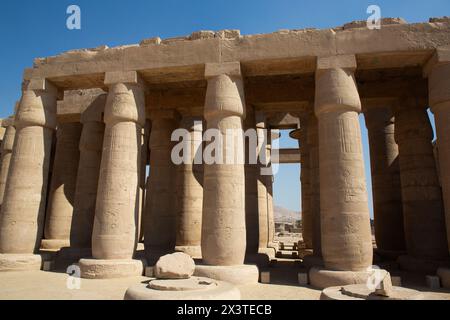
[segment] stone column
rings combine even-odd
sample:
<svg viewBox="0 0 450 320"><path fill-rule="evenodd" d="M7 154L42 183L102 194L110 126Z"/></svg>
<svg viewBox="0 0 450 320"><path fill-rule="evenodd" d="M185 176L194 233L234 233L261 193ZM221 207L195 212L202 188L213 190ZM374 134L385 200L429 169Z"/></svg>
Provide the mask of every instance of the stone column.
<svg viewBox="0 0 450 320"><path fill-rule="evenodd" d="M321 224L320 201L320 181L319 158L319 144L318 121L314 113L309 116L308 127L307 142L309 147L310 169L310 207L312 223L312 233L313 255L307 256L303 259L306 266L323 266L321 239Z"/></svg>
<svg viewBox="0 0 450 320"><path fill-rule="evenodd" d="M269 224L268 191L268 178L267 173L270 172L268 167L268 155L267 151L268 139L269 139L265 121L265 115L257 112L256 117L256 123L258 142L258 156L259 154L258 162L257 183L258 205L258 216L259 236L258 253L267 255L271 259L275 258L276 252L275 248L269 247ZM272 175L270 175L270 180L272 179Z"/></svg>
<svg viewBox="0 0 450 320"><path fill-rule="evenodd" d="M270 160L267 174L265 175L265 179L267 194L266 192L267 198L268 222L268 247L274 250L277 252L279 248L278 244L275 240L275 225L274 214L273 193L273 189L274 179L271 160ZM266 153L269 160L272 154L272 142L277 139L279 139L279 135L274 134L271 129L269 130L270 140L266 147Z"/></svg>
<svg viewBox="0 0 450 320"><path fill-rule="evenodd" d="M106 94L99 94L89 105L85 111L81 114L82 131L79 146L80 156L74 201L74 208L70 238L71 251L73 251L75 256L88 257L92 255L92 233L94 222L97 194L100 169L102 157L103 141L105 130L105 125L103 121L103 113L105 108L106 98Z"/></svg>
<svg viewBox="0 0 450 320"><path fill-rule="evenodd" d="M40 255L35 254L39 248L43 231L49 168L53 132L56 127L56 110L57 88L44 79L25 82L21 103L15 117L16 134L7 182L0 217L0 271L27 270L40 270L42 260Z"/></svg>
<svg viewBox="0 0 450 320"><path fill-rule="evenodd" d="M153 111L151 115L152 123L152 129L150 137L150 166L149 189L147 190L146 209L144 220L145 224L144 228L145 232L144 240L145 246L145 252L149 265L154 265L161 256L174 252L176 243L176 167L171 158L172 149L176 145L171 140L172 133L178 128L178 115L173 111Z"/></svg>
<svg viewBox="0 0 450 320"><path fill-rule="evenodd" d="M176 229L176 245L175 250L185 253L196 259L201 259L201 237L202 219L203 197L203 166L202 162L203 140L203 118L199 116L193 116L185 115L182 120L180 127L186 130L185 132L184 141L185 150L190 149L189 154L183 155L184 159L183 163L177 166L177 197L178 201L176 217L177 218Z"/></svg>
<svg viewBox="0 0 450 320"><path fill-rule="evenodd" d="M434 114L436 127L437 136L438 158L444 203L448 246L450 250L450 76L450 50L447 48L439 48L436 53L433 59L428 63L426 72L429 77L429 103ZM449 288L450 286L450 268L438 270L443 286Z"/></svg>
<svg viewBox="0 0 450 320"><path fill-rule="evenodd" d="M205 163L204 170L204 193L201 246L204 265L197 266L196 273L200 276L204 276L233 283L256 283L259 277L257 266L243 265L246 251L245 200L245 174L243 161L244 157L243 138L237 143L236 138L230 149L226 138L227 130L236 135L242 134L243 125L242 120L245 116L245 102L242 77L239 62L234 63L212 64L206 64L205 76L208 82L204 115L207 123L207 128L215 130L218 139L222 139L223 143L212 143L206 147L205 151L215 145L215 152L223 155L223 159L231 158L230 156L234 155L232 162L216 163Z"/></svg>
<svg viewBox="0 0 450 320"><path fill-rule="evenodd" d="M109 92L105 109L104 121L106 126L103 144L103 151L99 179L92 239L92 249L93 259L81 259L79 264L82 278L113 278L143 275L143 261L132 260L137 244L138 230L137 230L139 207L139 180L141 164L140 160L141 148L140 142L142 127L145 123L145 102L144 85L136 72L112 72L105 75L105 85L109 86Z"/></svg>
<svg viewBox="0 0 450 320"><path fill-rule="evenodd" d="M151 122L148 118L146 121L145 126L142 131L142 146L141 159L142 163L140 179L140 197L141 205L140 203L139 226L139 242L143 244L144 238L144 227L145 223L143 221L145 214L146 191L147 181L147 165L149 165L150 159L149 143L151 130Z"/></svg>
<svg viewBox="0 0 450 320"><path fill-rule="evenodd" d="M366 283L368 277L373 255L372 241L362 146L359 119L358 115L361 109L360 100L354 77L354 71L356 67L356 60L354 56L333 56L318 59L316 75L316 91L315 112L319 122L320 201L322 236L322 254L324 262L324 268L311 268L310 273L310 281L313 286L323 288L358 283Z"/></svg>
<svg viewBox="0 0 450 320"><path fill-rule="evenodd" d="M311 192L310 181L310 157L309 146L307 142L308 128L308 120L306 116L302 116L300 122L301 128L290 133L291 138L298 139L301 156L301 174L300 179L301 183L302 225L302 232L303 242L306 249L311 249L313 246L313 220L311 214L311 209L310 196Z"/></svg>
<svg viewBox="0 0 450 320"><path fill-rule="evenodd" d="M438 179L432 144L433 133L426 109L426 100L412 96L399 98L399 104L395 109L395 137L399 147L399 159L403 209L405 238L407 255L399 257L400 267L406 270L434 273L438 267L448 264L449 259L442 194Z"/></svg>
<svg viewBox="0 0 450 320"><path fill-rule="evenodd" d="M382 257L395 260L399 255L405 251L402 203L399 166L399 155L398 146L394 138L395 129L394 127L395 119L388 101L368 101L365 106L364 115L369 137L371 162L372 184L374 211L375 235L377 247L377 253Z"/></svg>
<svg viewBox="0 0 450 320"><path fill-rule="evenodd" d="M2 125L6 128L5 133L1 147L1 156L0 179L0 209L3 202L5 189L9 170L12 153L16 131L14 124L14 119L12 118L2 120Z"/></svg>
<svg viewBox="0 0 450 320"><path fill-rule="evenodd" d="M79 144L81 132L81 124L78 122L63 122L59 121L57 128L55 155L53 166L46 217L44 232L44 238L41 243L41 249L48 250L58 250L64 247L70 247L70 238L75 190L77 177L78 165L80 155L79 150Z"/></svg>
<svg viewBox="0 0 450 320"><path fill-rule="evenodd" d="M247 115L244 121L244 129L246 132L244 144L245 152L245 200L246 222L246 239L247 243L246 254L246 261L248 262L259 263L260 256L258 255L259 241L259 221L258 198L258 188L257 183L258 167L254 160L255 160L257 151L257 140L255 118L254 110L251 106L247 111Z"/></svg>

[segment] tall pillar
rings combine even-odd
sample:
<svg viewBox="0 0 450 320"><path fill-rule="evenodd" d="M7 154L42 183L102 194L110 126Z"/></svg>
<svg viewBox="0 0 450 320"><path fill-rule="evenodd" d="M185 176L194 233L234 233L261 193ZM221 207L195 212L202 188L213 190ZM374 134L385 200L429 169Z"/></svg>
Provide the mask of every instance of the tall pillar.
<svg viewBox="0 0 450 320"><path fill-rule="evenodd" d="M176 217L177 218L176 229L176 245L175 250L185 253L196 259L201 259L201 237L202 219L203 197L203 164L201 163L203 146L203 121L202 117L185 115L182 120L180 127L186 130L184 140L185 145L190 151L189 156L186 156L182 164L177 166L177 195L178 201Z"/></svg>
<svg viewBox="0 0 450 320"><path fill-rule="evenodd" d="M144 228L145 224L143 220L145 216L146 191L147 181L147 167L150 161L150 155L149 144L151 129L151 121L148 119L146 119L145 125L142 131L142 144L141 161L140 184L140 198L141 204L140 202L139 227L139 242L143 244L144 238Z"/></svg>
<svg viewBox="0 0 450 320"><path fill-rule="evenodd" d="M14 119L12 118L2 120L2 125L6 128L5 133L1 146L0 185L0 210L2 205L4 197L5 188L8 175L14 142L16 131L14 124Z"/></svg>
<svg viewBox="0 0 450 320"><path fill-rule="evenodd" d="M269 219L268 196L268 166L267 150L268 140L268 131L266 128L266 122L265 115L261 113L256 113L256 126L258 142L258 148L257 150L258 154L257 185L258 207L258 218L259 236L258 253L267 255L271 259L275 258L276 252L275 248L269 247ZM270 175L270 179L272 179L272 175Z"/></svg>
<svg viewBox="0 0 450 320"><path fill-rule="evenodd" d="M42 261L41 256L36 254L40 246L43 231L49 168L53 132L56 127L56 110L57 88L44 79L25 82L21 103L15 117L16 134L7 182L0 217L0 271L25 270L40 270Z"/></svg>
<svg viewBox="0 0 450 320"><path fill-rule="evenodd" d="M310 273L310 279L313 286L321 288L366 282L370 274L368 270L371 266L373 253L369 211L359 119L359 113L361 109L360 100L354 77L354 71L356 67L356 60L354 56L333 56L318 59L316 75L316 91L315 112L318 119L319 129L320 208L321 212L322 242L322 254L325 268L311 268Z"/></svg>
<svg viewBox="0 0 450 320"><path fill-rule="evenodd" d="M89 101L89 105L81 115L82 131L79 146L80 158L79 162L74 202L74 209L73 213L70 240L71 249L75 255L89 257L92 253L92 233L94 222L98 185L102 155L103 141L105 130L105 125L103 121L103 113L105 108L106 98L106 94L101 94L95 97L94 101Z"/></svg>
<svg viewBox="0 0 450 320"><path fill-rule="evenodd" d="M399 257L400 267L406 270L434 273L439 266L448 264L449 257L445 224L445 218L441 190L438 179L432 144L433 133L426 109L426 100L413 97L401 97L398 105L395 109L395 137L399 147L399 158L403 209L405 238L407 255Z"/></svg>
<svg viewBox="0 0 450 320"><path fill-rule="evenodd" d="M201 247L204 265L197 266L196 273L200 276L204 276L233 283L256 283L259 277L257 266L244 265L246 246L245 205L245 174L243 161L244 155L243 138L230 146L226 136L227 132L242 136L243 120L245 116L245 103L243 83L239 62L218 64L206 64L205 76L208 82L204 114L207 124L207 129L213 129L223 143L215 143L217 152L223 155L224 159L231 158L235 161L220 163L204 163L204 192Z"/></svg>
<svg viewBox="0 0 450 320"><path fill-rule="evenodd" d="M298 139L301 156L301 172L300 179L301 185L302 223L302 238L306 249L311 249L313 246L313 220L311 214L311 209L310 196L311 192L310 179L310 157L309 146L307 142L308 128L308 120L307 116L301 116L300 123L301 128L291 132L290 135L292 139Z"/></svg>
<svg viewBox="0 0 450 320"><path fill-rule="evenodd" d="M144 85L136 72L113 72L105 74L105 85L110 86L104 115L105 129L102 158L101 162L92 239L92 251L93 259L81 259L79 264L82 278L113 278L143 275L143 262L133 258L137 244L138 231L137 229L139 209L139 180L141 164L140 160L142 127L145 123L145 102Z"/></svg>
<svg viewBox="0 0 450 320"><path fill-rule="evenodd" d="M79 152L79 144L81 132L81 124L78 122L60 122L57 126L56 144L52 175L51 180L44 232L44 238L41 243L41 249L50 250L58 250L64 247L70 247L70 238L75 190L80 153Z"/></svg>
<svg viewBox="0 0 450 320"><path fill-rule="evenodd" d="M269 166L265 180L267 193L266 192L267 199L268 221L268 236L269 240L268 243L268 247L274 250L277 252L279 248L278 244L275 240L275 223L274 214L273 191L274 177L272 167L273 164L270 160ZM266 147L266 153L269 160L272 156L272 145L273 141L280 138L279 133L275 134L272 130L269 130L269 142Z"/></svg>
<svg viewBox="0 0 450 320"><path fill-rule="evenodd" d="M313 255L306 256L303 260L304 264L308 266L323 266L321 239L321 224L320 201L320 181L319 158L319 144L318 121L314 113L309 116L307 140L309 148L310 170L310 207L312 223L312 233Z"/></svg>
<svg viewBox="0 0 450 320"><path fill-rule="evenodd" d="M405 247L401 190L398 146L395 140L395 121L389 101L367 101L364 112L365 120L368 131L370 149L373 199L374 207L375 238L377 246L377 253L382 257L389 259L395 259L406 250Z"/></svg>
<svg viewBox="0 0 450 320"><path fill-rule="evenodd" d="M444 203L448 246L450 250L450 51L447 47L446 49L438 49L434 57L429 63L427 72L429 77L429 103L434 114L436 127L438 152L439 156L440 179L442 188ZM438 270L438 273L441 277L442 284L446 287L450 287L450 268Z"/></svg>
<svg viewBox="0 0 450 320"><path fill-rule="evenodd" d="M254 142L257 142L255 118L254 110L251 106L247 111L247 115L243 123L244 125L244 131L246 132L244 144L245 152L245 200L246 222L246 239L247 243L246 254L246 261L257 262L259 243L259 220L257 179L258 173L258 165L250 161L256 157L257 147Z"/></svg>
<svg viewBox="0 0 450 320"><path fill-rule="evenodd" d="M145 224L144 228L145 232L144 240L145 246L145 252L149 265L154 265L161 256L174 252L176 243L176 167L171 158L172 149L176 145L171 140L172 133L178 128L178 123L177 114L173 111L155 111L151 113L152 127L150 138L150 166L149 189L147 190L146 209L144 220Z"/></svg>

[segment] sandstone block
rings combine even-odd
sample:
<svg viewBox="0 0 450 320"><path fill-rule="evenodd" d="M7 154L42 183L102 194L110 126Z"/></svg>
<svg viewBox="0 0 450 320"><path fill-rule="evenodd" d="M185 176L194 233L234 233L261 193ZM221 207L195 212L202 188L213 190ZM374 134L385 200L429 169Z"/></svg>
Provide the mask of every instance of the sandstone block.
<svg viewBox="0 0 450 320"><path fill-rule="evenodd" d="M184 253L173 253L175 254L165 255L159 259L155 266L154 273L155 277L159 279L187 279L191 277L194 273L195 269L195 264L193 259L188 255Z"/></svg>

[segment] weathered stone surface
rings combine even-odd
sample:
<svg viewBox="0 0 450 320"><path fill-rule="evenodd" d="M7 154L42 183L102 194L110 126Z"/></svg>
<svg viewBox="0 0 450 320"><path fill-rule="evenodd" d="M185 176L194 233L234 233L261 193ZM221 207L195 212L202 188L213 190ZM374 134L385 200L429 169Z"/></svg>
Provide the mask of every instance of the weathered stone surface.
<svg viewBox="0 0 450 320"><path fill-rule="evenodd" d="M193 259L188 255L184 253L173 253L175 254L166 255L160 258L156 264L154 270L154 274L157 279L188 279L194 274L195 268L195 264Z"/></svg>

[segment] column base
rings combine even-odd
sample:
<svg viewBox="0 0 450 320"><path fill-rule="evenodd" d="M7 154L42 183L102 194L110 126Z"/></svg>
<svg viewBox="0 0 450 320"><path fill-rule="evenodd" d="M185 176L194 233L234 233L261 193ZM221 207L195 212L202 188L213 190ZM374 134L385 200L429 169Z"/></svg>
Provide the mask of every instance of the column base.
<svg viewBox="0 0 450 320"><path fill-rule="evenodd" d="M240 292L235 286L229 283L211 280L213 279L193 277L189 279L173 280L154 280L147 284L140 284L129 288L126 292L124 300L240 300L241 297Z"/></svg>
<svg viewBox="0 0 450 320"><path fill-rule="evenodd" d="M42 266L42 259L41 255L33 254L0 254L0 272L4 272L27 271L37 271L41 270Z"/></svg>
<svg viewBox="0 0 450 320"><path fill-rule="evenodd" d="M308 255L303 258L303 264L306 268L319 267L324 267L324 264L322 256L310 255Z"/></svg>
<svg viewBox="0 0 450 320"><path fill-rule="evenodd" d="M202 257L201 247L200 245L198 246L176 246L175 249L176 252L182 252L190 256L194 259L201 259Z"/></svg>
<svg viewBox="0 0 450 320"><path fill-rule="evenodd" d="M70 240L64 239L44 239L42 240L41 241L41 250L48 250L57 251L65 247L70 247Z"/></svg>
<svg viewBox="0 0 450 320"><path fill-rule="evenodd" d="M440 279L441 285L443 288L450 289L450 268L439 268L437 271L437 275Z"/></svg>
<svg viewBox="0 0 450 320"><path fill-rule="evenodd" d="M335 271L329 270L322 268L315 267L310 269L309 274L309 281L311 286L321 289L324 289L330 287L343 286L355 284L363 284L367 283L368 279L373 274L369 271Z"/></svg>
<svg viewBox="0 0 450 320"><path fill-rule="evenodd" d="M442 267L443 268L450 268L450 261L436 260L431 260L418 258L408 255L404 255L399 257L397 261L401 269L406 271L422 273L429 274L436 274L437 270Z"/></svg>
<svg viewBox="0 0 450 320"><path fill-rule="evenodd" d="M239 285L255 284L258 283L259 277L259 271L257 266L253 265L220 266L198 265L197 264L194 275L200 277L204 277Z"/></svg>
<svg viewBox="0 0 450 320"><path fill-rule="evenodd" d="M81 278L90 279L111 279L118 278L135 277L142 276L146 265L145 261L141 260L123 259L106 260L90 259L81 259L79 262L79 266L81 270Z"/></svg>

